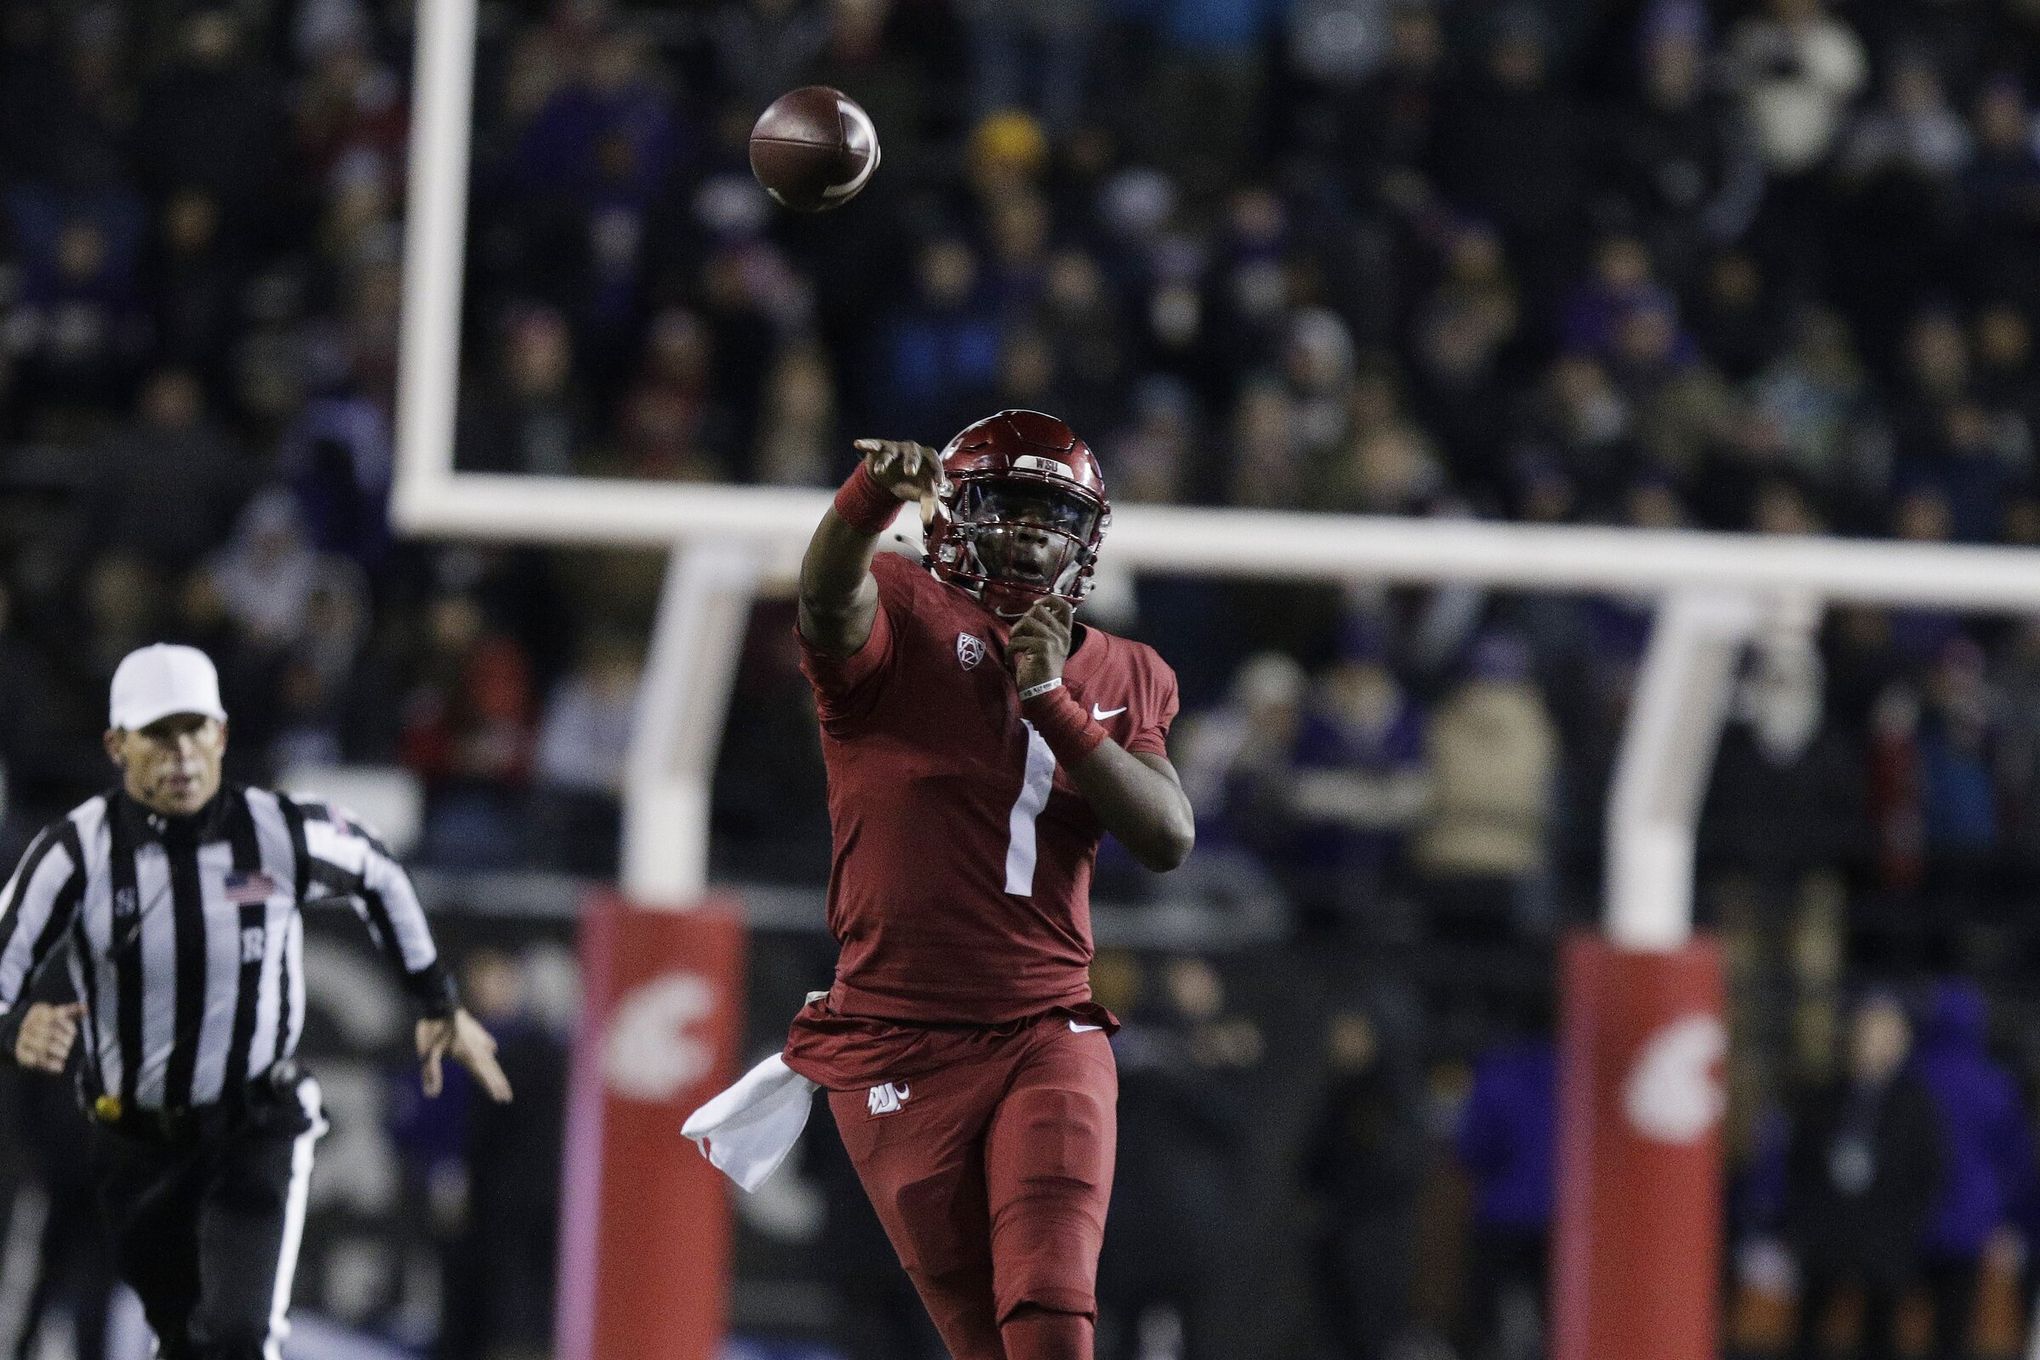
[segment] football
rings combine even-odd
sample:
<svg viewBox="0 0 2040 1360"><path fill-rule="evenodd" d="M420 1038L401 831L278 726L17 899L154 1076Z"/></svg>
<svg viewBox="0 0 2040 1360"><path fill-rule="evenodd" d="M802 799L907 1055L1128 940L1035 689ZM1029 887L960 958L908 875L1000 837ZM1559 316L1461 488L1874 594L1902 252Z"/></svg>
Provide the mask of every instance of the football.
<svg viewBox="0 0 2040 1360"><path fill-rule="evenodd" d="M749 138L749 160L755 177L777 203L796 211L812 213L838 208L852 199L866 186L880 161L880 150L875 127L866 111L842 92L828 86L808 86L789 92L773 102L758 119Z"/></svg>

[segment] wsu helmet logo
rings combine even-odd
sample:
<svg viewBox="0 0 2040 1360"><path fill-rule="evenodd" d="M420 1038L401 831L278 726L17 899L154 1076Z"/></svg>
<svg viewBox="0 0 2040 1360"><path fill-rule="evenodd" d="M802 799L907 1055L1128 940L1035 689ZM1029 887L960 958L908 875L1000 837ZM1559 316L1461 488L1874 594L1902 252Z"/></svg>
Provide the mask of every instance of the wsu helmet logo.
<svg viewBox="0 0 2040 1360"><path fill-rule="evenodd" d="M709 1073L715 1061L711 1041L692 1030L715 1012L715 986L706 978L694 973L678 972L653 979L632 990L619 1001L611 1017L603 1049L603 1072L614 1095L651 1102L667 1102Z"/></svg>
<svg viewBox="0 0 2040 1360"><path fill-rule="evenodd" d="M1727 1032L1721 1020L1713 1015L1693 1014L1668 1022L1653 1033L1641 1047L1623 1091L1623 1110L1638 1135L1662 1144L1685 1146L1698 1142L1710 1132L1726 1112L1727 1098L1716 1069L1727 1052Z"/></svg>
<svg viewBox="0 0 2040 1360"><path fill-rule="evenodd" d="M956 653L960 666L967 671L973 669L982 662L986 654L986 645L980 638L967 632L960 632L956 639Z"/></svg>

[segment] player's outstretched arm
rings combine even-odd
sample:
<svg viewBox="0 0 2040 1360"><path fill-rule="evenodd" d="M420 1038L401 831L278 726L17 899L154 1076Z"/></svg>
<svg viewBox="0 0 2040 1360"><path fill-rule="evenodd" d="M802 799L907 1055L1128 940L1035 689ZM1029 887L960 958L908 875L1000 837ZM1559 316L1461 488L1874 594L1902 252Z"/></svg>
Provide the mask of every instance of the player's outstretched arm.
<svg viewBox="0 0 2040 1360"><path fill-rule="evenodd" d="M1105 827L1146 868L1162 873L1180 866L1194 846L1195 832L1192 808L1171 763L1159 755L1129 752L1109 738L1060 683L1071 640L1073 608L1066 600L1051 596L1036 602L1013 628L1008 648L1024 714L1042 736Z"/></svg>
<svg viewBox="0 0 2040 1360"><path fill-rule="evenodd" d="M890 525L900 503L936 496L941 488L941 462L934 450L914 442L864 439L854 444L864 457L815 531L802 563L797 625L803 638L820 652L844 657L859 651L868 640L878 604L877 585L869 570L879 536Z"/></svg>

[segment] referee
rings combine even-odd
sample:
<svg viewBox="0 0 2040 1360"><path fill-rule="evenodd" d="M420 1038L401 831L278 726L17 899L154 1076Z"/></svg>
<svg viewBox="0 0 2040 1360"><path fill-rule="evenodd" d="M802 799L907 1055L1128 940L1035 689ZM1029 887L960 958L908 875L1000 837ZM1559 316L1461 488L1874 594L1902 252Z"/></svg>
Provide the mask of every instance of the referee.
<svg viewBox="0 0 2040 1360"><path fill-rule="evenodd" d="M438 1095L445 1055L468 1065L495 1101L511 1098L491 1037L460 1005L407 876L376 838L340 810L263 789L221 785L227 730L214 664L194 648L156 644L127 655L113 678L105 751L122 772L121 787L89 800L37 836L0 896L0 1038L24 1068L61 1074L81 1029L85 1038L79 1085L93 1128L90 1164L121 1277L140 1295L163 1360L279 1360L315 1142L325 1130L318 1085L293 1059L305 1017L302 904L345 898L363 918L425 1017L415 1028L426 1094ZM39 969L68 940L76 1004L34 1004L12 1015Z"/></svg>

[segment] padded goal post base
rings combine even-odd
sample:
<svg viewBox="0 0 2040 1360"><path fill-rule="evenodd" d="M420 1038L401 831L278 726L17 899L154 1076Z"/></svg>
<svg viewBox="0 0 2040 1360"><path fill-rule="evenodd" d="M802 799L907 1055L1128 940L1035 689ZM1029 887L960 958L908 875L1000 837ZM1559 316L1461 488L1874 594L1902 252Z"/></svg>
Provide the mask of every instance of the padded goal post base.
<svg viewBox="0 0 2040 1360"><path fill-rule="evenodd" d="M1551 1306L1553 1360L1716 1360L1720 1322L1725 1026L1722 958L1717 944L1704 939L1667 953L1618 949L1596 934L1568 939L1562 959L1557 1199Z"/></svg>
<svg viewBox="0 0 2040 1360"><path fill-rule="evenodd" d="M556 1333L559 1360L713 1360L721 1351L726 1324L731 1228L726 1181L679 1132L685 1116L735 1076L743 1015L745 934L733 904L711 902L688 912L645 910L613 894L597 894L583 908L580 948L584 994L569 1086Z"/></svg>

